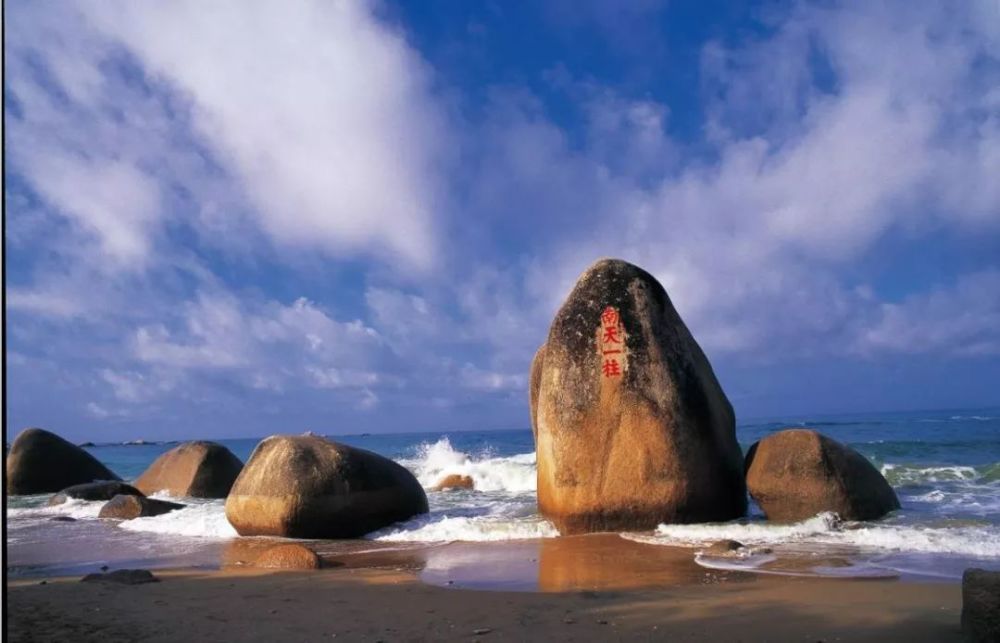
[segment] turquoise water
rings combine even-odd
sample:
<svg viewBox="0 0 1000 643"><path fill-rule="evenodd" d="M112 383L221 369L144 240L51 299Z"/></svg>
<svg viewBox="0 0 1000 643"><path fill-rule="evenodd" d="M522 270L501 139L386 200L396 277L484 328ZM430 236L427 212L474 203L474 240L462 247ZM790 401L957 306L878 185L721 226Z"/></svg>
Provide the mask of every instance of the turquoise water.
<svg viewBox="0 0 1000 643"><path fill-rule="evenodd" d="M958 578L966 566L1000 568L1000 409L774 418L738 423L737 433L744 450L757 439L785 427L810 426L859 450L883 472L900 497L903 508L882 521L846 525L825 514L795 525L766 524L755 506L747 519L726 524L671 526L624 536L650 544L697 548L720 538L733 538L768 554L732 561L704 561L705 565L765 571L783 557L847 559L849 572ZM435 543L453 541L493 541L555 537L558 532L536 512L534 447L530 430L491 432L440 432L337 436L331 438L388 456L406 465L427 488L450 472L472 476L476 490L429 494L431 513L367 536L373 540L400 543ZM91 570L105 561L126 558L148 565L213 564L220 548L236 536L224 515L223 501L184 500L190 507L164 516L114 524L95 519L101 503L74 502L65 507L45 508L46 496L8 499L8 566L13 575ZM156 457L177 443L141 445L99 445L87 449L126 480L136 478ZM245 462L260 439L220 440ZM52 522L57 514L78 518L77 522Z"/></svg>

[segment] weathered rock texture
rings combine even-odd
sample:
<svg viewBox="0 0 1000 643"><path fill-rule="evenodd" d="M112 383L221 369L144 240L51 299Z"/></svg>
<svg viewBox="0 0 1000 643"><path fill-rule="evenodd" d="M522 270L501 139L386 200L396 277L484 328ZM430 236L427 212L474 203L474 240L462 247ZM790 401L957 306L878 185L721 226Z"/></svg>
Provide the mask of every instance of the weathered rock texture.
<svg viewBox="0 0 1000 643"><path fill-rule="evenodd" d="M92 501L103 500L109 500L118 495L124 495L143 496L142 492L126 483L118 481L104 481L74 485L61 490L50 499L48 505L64 504L70 498Z"/></svg>
<svg viewBox="0 0 1000 643"><path fill-rule="evenodd" d="M6 492L11 495L21 495L56 492L74 485L101 480L121 480L117 476L90 454L81 448L48 431L37 428L28 428L14 440L6 461Z"/></svg>
<svg viewBox="0 0 1000 643"><path fill-rule="evenodd" d="M271 436L257 446L231 490L226 502L226 516L240 535L266 535L306 538L348 538L357 537L428 510L426 494L416 478L401 465L374 453L312 436Z"/></svg>
<svg viewBox="0 0 1000 643"><path fill-rule="evenodd" d="M182 444L158 457L136 481L135 485L147 495L163 490L176 497L225 498L243 467L243 463L225 447L217 443L205 441L195 441Z"/></svg>
<svg viewBox="0 0 1000 643"><path fill-rule="evenodd" d="M878 518L900 507L896 494L880 472L861 454L846 446L813 430L803 429L788 429L768 436L751 446L746 457L747 486L751 496L759 505L769 520L787 522L802 520L826 511L836 512L842 520L869 520Z"/></svg>
<svg viewBox="0 0 1000 643"><path fill-rule="evenodd" d="M537 442L537 418L538 398L541 385L542 368L544 363L545 347L544 344L538 348L530 366L529 385L529 404L532 432Z"/></svg>
<svg viewBox="0 0 1000 643"><path fill-rule="evenodd" d="M1000 642L1000 571L991 571L980 569L966 569L963 575L962 586L963 603L961 617L962 631L966 638L977 643Z"/></svg>
<svg viewBox="0 0 1000 643"><path fill-rule="evenodd" d="M536 356L531 379L538 463L538 499L540 511L564 533L628 529L648 529L660 524L726 520L743 516L747 506L741 452L736 440L733 411L706 358L670 302L662 286L647 272L622 260L599 260L582 275L554 319L543 350Z"/></svg>
<svg viewBox="0 0 1000 643"><path fill-rule="evenodd" d="M438 491L464 489L469 490L474 489L474 481L470 476L457 474L450 474L441 479L432 489Z"/></svg>
<svg viewBox="0 0 1000 643"><path fill-rule="evenodd" d="M255 567L274 569L283 569L306 570L319 569L323 566L321 560L317 554L306 546L299 544L282 544L270 548L264 551L254 562Z"/></svg>
<svg viewBox="0 0 1000 643"><path fill-rule="evenodd" d="M184 507L186 505L132 495L119 495L114 497L102 507L99 513L99 517L112 519L125 520L141 517L158 516Z"/></svg>

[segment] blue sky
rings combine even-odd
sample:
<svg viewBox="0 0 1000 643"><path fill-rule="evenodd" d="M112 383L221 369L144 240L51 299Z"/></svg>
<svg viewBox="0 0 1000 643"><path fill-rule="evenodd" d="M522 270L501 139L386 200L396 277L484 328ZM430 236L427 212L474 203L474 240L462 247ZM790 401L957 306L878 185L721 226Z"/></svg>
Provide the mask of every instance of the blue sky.
<svg viewBox="0 0 1000 643"><path fill-rule="evenodd" d="M602 255L632 260L657 275L708 355L740 418L1000 405L1000 17L996 2L760 3L635 1L474 2L301 2L6 3L5 152L8 431L37 424L78 440L252 436L309 430L331 433L526 428L526 371L553 315L583 268Z"/></svg>

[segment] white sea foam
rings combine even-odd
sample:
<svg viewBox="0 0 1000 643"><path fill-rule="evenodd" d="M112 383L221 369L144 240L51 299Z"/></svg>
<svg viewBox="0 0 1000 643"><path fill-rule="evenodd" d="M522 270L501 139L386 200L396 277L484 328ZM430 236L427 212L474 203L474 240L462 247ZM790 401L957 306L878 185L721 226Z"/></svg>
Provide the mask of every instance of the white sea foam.
<svg viewBox="0 0 1000 643"><path fill-rule="evenodd" d="M705 568L718 570L752 572L760 574L801 577L829 576L851 578L892 578L898 576L898 570L882 566L865 563L855 563L843 567L817 566L813 567L807 571L796 571L785 569L770 569L762 567L766 564L777 560L777 556L760 556L744 558L727 559L708 556L698 553L694 559L697 564Z"/></svg>
<svg viewBox="0 0 1000 643"><path fill-rule="evenodd" d="M788 525L764 523L720 523L693 525L660 525L654 535L634 534L621 534L626 538L645 543L679 546L702 546L718 540L730 539L751 545L831 545L844 546L865 550L954 554L988 558L1000 558L1000 526L933 527L885 524L868 526L840 522L833 513L823 513L804 521Z"/></svg>
<svg viewBox="0 0 1000 643"><path fill-rule="evenodd" d="M535 454L533 452L506 457L493 457L487 454L477 457L454 449L447 438L443 438L432 444L426 443L418 447L418 457L400 461L411 470L425 488L431 488L447 475L455 474L469 476L473 479L476 491L533 492L536 488Z"/></svg>
<svg viewBox="0 0 1000 643"><path fill-rule="evenodd" d="M66 502L51 506L44 504L26 507L8 507L7 512L8 519L23 519L38 518L47 519L58 516L68 516L79 520L96 518L106 501L92 501L70 498Z"/></svg>
<svg viewBox="0 0 1000 643"><path fill-rule="evenodd" d="M140 532L147 532L216 539L232 538L238 535L225 516L224 504L220 500L189 505L182 509L157 516L136 518L119 523L119 528L129 531Z"/></svg>
<svg viewBox="0 0 1000 643"><path fill-rule="evenodd" d="M893 486L899 486L937 482L973 481L980 477L980 472L973 466L936 466L922 467L888 463L882 465L881 472Z"/></svg>
<svg viewBox="0 0 1000 643"><path fill-rule="evenodd" d="M513 518L504 516L444 517L436 517L426 516L407 523L400 527L393 527L374 533L370 537L378 541L429 542L473 541L499 541L554 537L559 535L557 530L547 521L536 518Z"/></svg>

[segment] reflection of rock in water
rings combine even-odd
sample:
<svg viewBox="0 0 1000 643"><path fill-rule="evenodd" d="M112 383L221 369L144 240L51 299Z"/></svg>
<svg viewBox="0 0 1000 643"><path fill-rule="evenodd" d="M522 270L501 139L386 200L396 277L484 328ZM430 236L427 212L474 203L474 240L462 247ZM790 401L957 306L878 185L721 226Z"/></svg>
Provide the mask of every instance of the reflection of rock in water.
<svg viewBox="0 0 1000 643"><path fill-rule="evenodd" d="M688 549L638 543L610 534L594 535L546 539L541 542L539 565L539 589L543 591L560 591L616 589L711 582L723 579L732 580L733 574L708 572L694 563L692 550Z"/></svg>

